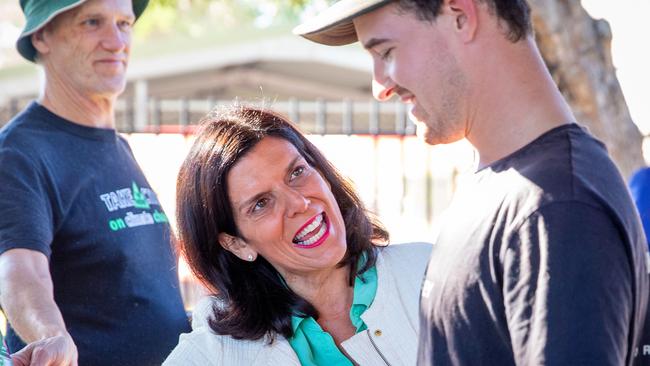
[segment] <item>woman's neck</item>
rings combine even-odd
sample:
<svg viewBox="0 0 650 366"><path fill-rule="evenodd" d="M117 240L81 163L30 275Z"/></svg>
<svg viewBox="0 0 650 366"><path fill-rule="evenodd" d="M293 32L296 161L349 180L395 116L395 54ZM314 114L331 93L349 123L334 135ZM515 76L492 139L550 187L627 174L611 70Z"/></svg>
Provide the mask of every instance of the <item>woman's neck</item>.
<svg viewBox="0 0 650 366"><path fill-rule="evenodd" d="M282 274L288 286L296 293L316 307L320 315L326 317L332 314L337 314L346 309L348 312L352 303L353 293L353 287L349 285L349 267L338 267L324 271L320 271L316 273L302 274Z"/></svg>
<svg viewBox="0 0 650 366"><path fill-rule="evenodd" d="M290 275L285 275L285 280L291 289L306 300L315 307L318 312L319 316L316 320L323 330L329 333L334 339L337 345L355 334L356 331L350 320L350 309L352 305L354 294L354 287L349 285L349 267L344 267L333 269L308 276Z"/></svg>

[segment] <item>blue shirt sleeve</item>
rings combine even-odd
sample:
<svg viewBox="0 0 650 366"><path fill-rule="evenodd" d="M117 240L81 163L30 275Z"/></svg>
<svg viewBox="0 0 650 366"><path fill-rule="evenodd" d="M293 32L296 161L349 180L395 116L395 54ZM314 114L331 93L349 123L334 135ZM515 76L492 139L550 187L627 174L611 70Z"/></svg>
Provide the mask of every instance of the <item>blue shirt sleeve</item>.
<svg viewBox="0 0 650 366"><path fill-rule="evenodd" d="M52 202L48 197L48 188L46 173L24 154L13 149L3 148L0 152L0 218L0 255L9 249L20 248L35 250L43 253L49 257L51 253L50 245L53 239L54 225Z"/></svg>

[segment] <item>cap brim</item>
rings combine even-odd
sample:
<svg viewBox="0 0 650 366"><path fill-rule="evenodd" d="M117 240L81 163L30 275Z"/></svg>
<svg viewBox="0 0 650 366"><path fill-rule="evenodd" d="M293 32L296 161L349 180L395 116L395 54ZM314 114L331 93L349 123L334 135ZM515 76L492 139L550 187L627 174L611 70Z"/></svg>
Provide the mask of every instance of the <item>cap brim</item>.
<svg viewBox="0 0 650 366"><path fill-rule="evenodd" d="M26 59L30 61L35 62L36 51L31 41L31 35L41 29L59 14L74 8L86 2L88 0L78 0L76 1L72 1L53 12L32 17L29 18L26 25L18 39L16 45L18 52ZM136 18L139 18L148 5L149 0L133 0L132 5L133 11Z"/></svg>
<svg viewBox="0 0 650 366"><path fill-rule="evenodd" d="M391 2L393 0L341 0L323 11L313 18L294 28L293 33L301 36L317 43L334 46L344 45L356 42L358 39L353 22L354 18L370 12Z"/></svg>

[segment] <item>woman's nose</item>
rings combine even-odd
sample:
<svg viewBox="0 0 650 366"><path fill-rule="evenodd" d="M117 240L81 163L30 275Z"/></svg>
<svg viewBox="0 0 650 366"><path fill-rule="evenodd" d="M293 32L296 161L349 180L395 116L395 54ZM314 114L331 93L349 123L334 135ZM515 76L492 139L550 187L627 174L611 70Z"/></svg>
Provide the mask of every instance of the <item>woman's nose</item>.
<svg viewBox="0 0 650 366"><path fill-rule="evenodd" d="M292 217L298 214L306 212L309 207L311 201L298 191L290 190L290 193L287 199L287 216Z"/></svg>

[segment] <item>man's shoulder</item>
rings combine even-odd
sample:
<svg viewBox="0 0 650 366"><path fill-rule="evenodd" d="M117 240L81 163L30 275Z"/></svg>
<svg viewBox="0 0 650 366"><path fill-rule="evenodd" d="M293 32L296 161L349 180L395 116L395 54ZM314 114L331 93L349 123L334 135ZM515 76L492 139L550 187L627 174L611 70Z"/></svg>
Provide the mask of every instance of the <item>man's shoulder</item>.
<svg viewBox="0 0 650 366"><path fill-rule="evenodd" d="M573 124L557 128L544 134L524 148L494 167L496 185L508 190L509 196L530 199L531 197L539 200L541 204L545 202L576 200L590 202L595 198L594 193L613 189L625 192L625 184L603 144L578 125Z"/></svg>
<svg viewBox="0 0 650 366"><path fill-rule="evenodd" d="M0 148L14 148L23 149L37 144L41 144L48 141L46 131L44 128L46 125L44 118L38 111L39 107L36 103L32 103L23 110L0 129Z"/></svg>
<svg viewBox="0 0 650 366"><path fill-rule="evenodd" d="M461 203L466 207L472 207L479 213L473 215L462 209L455 211L457 218L471 217L467 220L480 220L486 225L493 225L497 221L509 228L513 228L544 208L560 203L565 207L572 204L591 207L608 214L617 221L621 222L634 231L633 219L634 209L624 181L602 144L579 126L574 124L564 126L548 132L517 152L477 174L463 190Z"/></svg>

